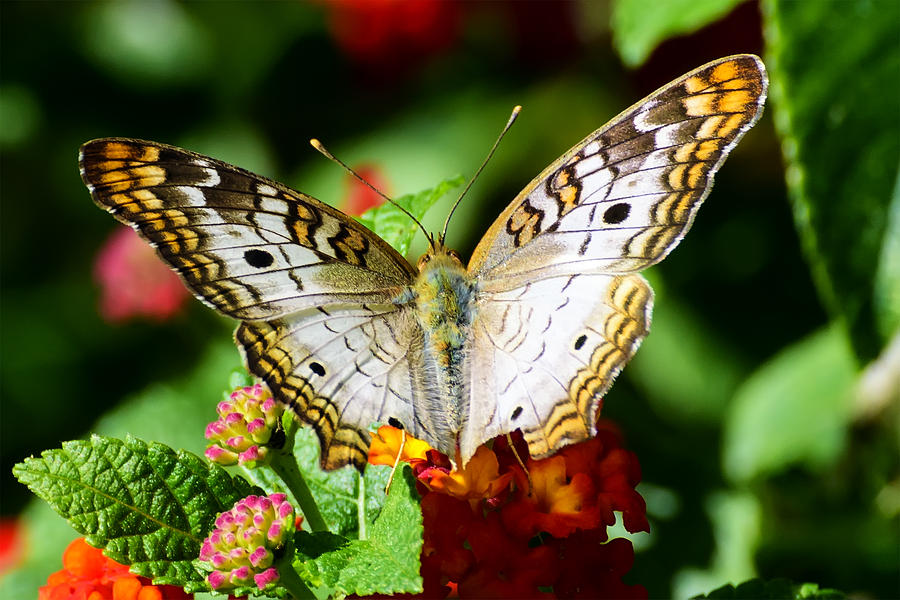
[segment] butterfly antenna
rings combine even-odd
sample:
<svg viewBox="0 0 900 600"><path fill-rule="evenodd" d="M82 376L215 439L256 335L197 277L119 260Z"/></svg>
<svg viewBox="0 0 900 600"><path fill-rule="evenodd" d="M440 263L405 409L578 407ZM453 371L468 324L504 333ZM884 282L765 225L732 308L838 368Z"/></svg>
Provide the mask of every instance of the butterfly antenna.
<svg viewBox="0 0 900 600"><path fill-rule="evenodd" d="M443 245L450 220L461 201L487 164L498 147L501 141L513 124L521 111L522 107L518 105L514 107L507 123L497 138L488 154L472 178L471 178L466 187L457 199L446 219L439 238L440 244Z"/></svg>
<svg viewBox="0 0 900 600"><path fill-rule="evenodd" d="M327 158L341 166L349 173L385 200L395 206L408 216L420 229L429 241L432 246L434 245L433 236L427 231L419 220L404 207L396 202L374 186L346 164L331 153L324 147L318 139L313 138L309 141L313 147Z"/></svg>

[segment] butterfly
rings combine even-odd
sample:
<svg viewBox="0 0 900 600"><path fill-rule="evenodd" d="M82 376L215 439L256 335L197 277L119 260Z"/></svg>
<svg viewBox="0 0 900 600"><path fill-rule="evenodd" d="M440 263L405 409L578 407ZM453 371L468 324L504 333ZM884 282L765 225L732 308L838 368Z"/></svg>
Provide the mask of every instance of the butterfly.
<svg viewBox="0 0 900 600"><path fill-rule="evenodd" d="M708 63L657 90L586 137L534 178L490 226L465 267L457 253L444 245L443 235L430 237L430 250L413 266L381 238L335 208L271 180L208 157L164 144L124 138L96 139L81 146L80 172L96 203L145 238L201 301L240 322L234 335L249 371L264 380L276 398L318 433L323 468L366 465L371 424L390 422L465 465L482 442L520 428L532 457L539 458L593 435L602 397L648 333L654 293L639 272L663 259L684 237L727 154L760 117L768 88L765 67L756 55L734 55Z"/></svg>

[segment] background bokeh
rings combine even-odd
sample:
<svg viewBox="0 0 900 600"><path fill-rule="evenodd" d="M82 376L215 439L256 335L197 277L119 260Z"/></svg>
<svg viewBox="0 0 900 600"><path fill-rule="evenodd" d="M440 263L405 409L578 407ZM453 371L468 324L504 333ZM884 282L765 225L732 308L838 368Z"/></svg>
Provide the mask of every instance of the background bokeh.
<svg viewBox="0 0 900 600"><path fill-rule="evenodd" d="M675 1L478 2L374 0L252 3L226 2L181 3L166 1L0 3L0 383L2 515L20 526L23 543L14 570L0 579L0 598L28 597L59 564L60 549L76 534L11 478L13 463L91 432L137 436L202 452L202 429L240 360L229 336L234 324L191 300L176 314L114 319L102 310L97 256L120 225L93 205L78 175L77 148L92 137L127 136L176 144L254 170L338 206L347 206L352 189L344 173L307 145L312 136L395 195L416 192L457 174L472 175L516 103L525 110L452 221L449 243L466 255L509 200L543 168L585 135L660 85L709 60L737 52L758 52L770 67L773 91L764 116L728 159L690 234L666 261L648 272L657 294L652 333L605 400L604 415L617 422L641 463L652 533L633 536L638 553L628 583L642 583L653 597L698 593L755 576L811 581L869 597L898 596L900 539L897 425L900 365L896 328L900 311L900 2ZM448 196L429 213L426 226L439 229L453 198ZM413 259L425 246L419 238L410 253Z"/></svg>

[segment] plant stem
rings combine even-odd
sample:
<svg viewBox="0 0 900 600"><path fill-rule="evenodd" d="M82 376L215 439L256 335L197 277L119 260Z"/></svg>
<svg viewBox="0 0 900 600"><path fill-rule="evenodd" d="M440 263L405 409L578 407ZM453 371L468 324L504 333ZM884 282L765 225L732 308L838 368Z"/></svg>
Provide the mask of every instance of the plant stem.
<svg viewBox="0 0 900 600"><path fill-rule="evenodd" d="M286 588L293 598L297 600L315 600L316 596L299 576L291 564L290 556L285 556L285 559L277 565L279 576L278 583L282 585ZM289 553L292 557L293 552Z"/></svg>
<svg viewBox="0 0 900 600"><path fill-rule="evenodd" d="M303 477L297 464L296 459L290 449L286 449L277 452L270 464L271 468L277 473L291 492L298 503L300 509L313 532L328 531L328 527L318 508L310 490Z"/></svg>
<svg viewBox="0 0 900 600"><path fill-rule="evenodd" d="M365 482L363 474L359 474L358 481L358 495L357 502L358 524L358 536L360 540L367 540L366 519L366 505Z"/></svg>

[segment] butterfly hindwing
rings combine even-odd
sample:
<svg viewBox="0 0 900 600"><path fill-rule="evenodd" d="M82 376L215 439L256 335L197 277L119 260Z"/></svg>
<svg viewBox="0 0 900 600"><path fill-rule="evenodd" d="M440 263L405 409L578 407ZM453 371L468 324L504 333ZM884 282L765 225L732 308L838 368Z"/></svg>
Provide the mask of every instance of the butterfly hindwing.
<svg viewBox="0 0 900 600"><path fill-rule="evenodd" d="M538 280L515 290L485 295L472 329L471 404L468 423L459 443L464 461L483 440L521 428L533 457L545 457L560 447L594 436L600 398L612 384L617 374L634 353L649 330L652 295L650 287L640 275L609 275L592 274L550 277ZM479 398L493 398L495 402L480 402Z"/></svg>
<svg viewBox="0 0 900 600"><path fill-rule="evenodd" d="M228 316L246 320L268 319L339 298L349 301L386 301L400 291L414 277L414 270L395 250L353 219L309 196L220 161L163 144L120 138L110 138L91 141L82 146L80 161L82 175L96 202L119 220L135 228L180 275L197 297Z"/></svg>
<svg viewBox="0 0 900 600"><path fill-rule="evenodd" d="M323 467L331 469L350 463L362 468L366 464L369 439L368 427L373 423L394 421L406 424L412 435L424 439L430 436L418 425L424 416L421 401L425 395L412 374L422 370L421 354L415 351L421 347L421 332L408 308L391 305L358 305L332 304L304 310L273 321L241 324L235 334L236 341L243 350L248 369L265 381L274 394L303 420L314 427L320 439Z"/></svg>

